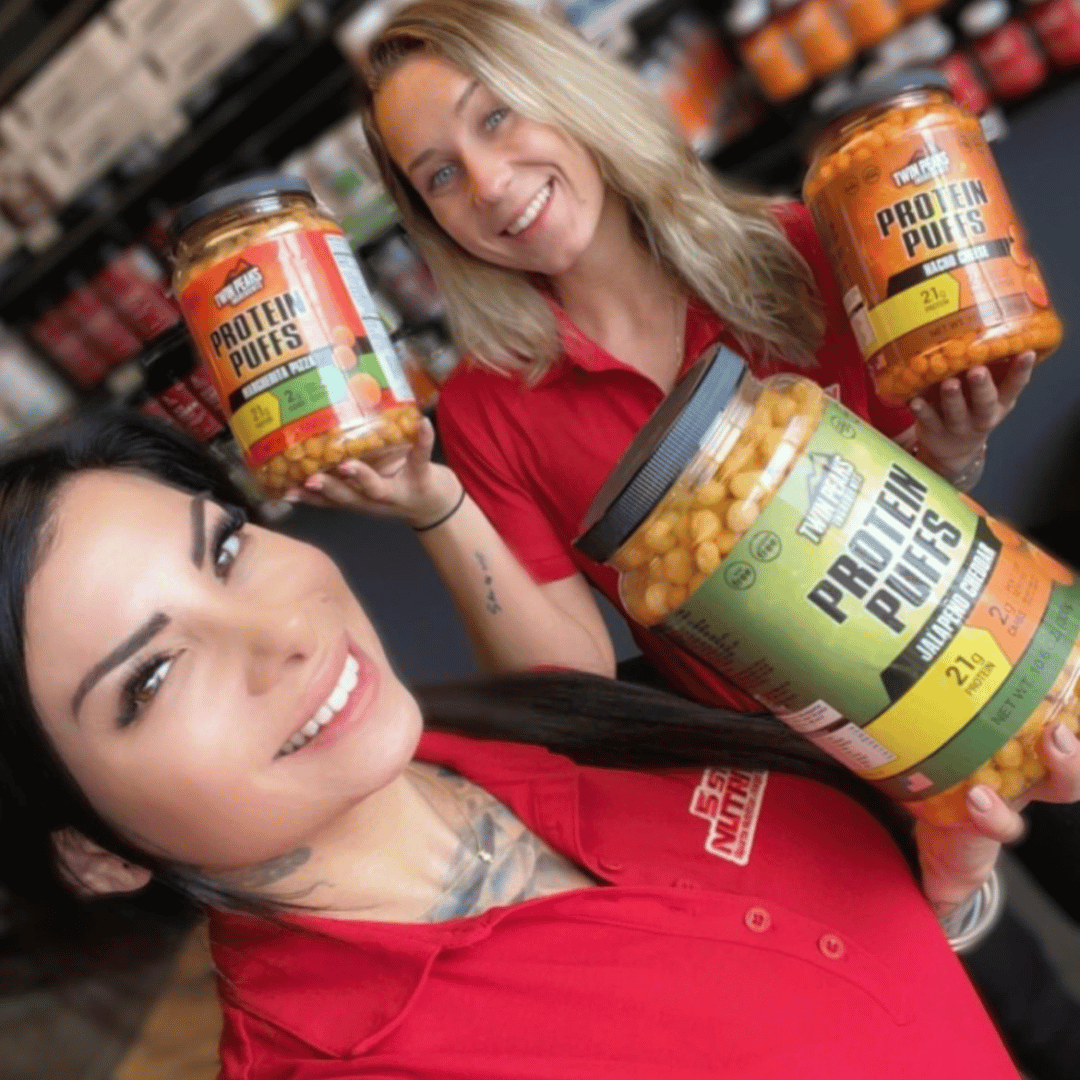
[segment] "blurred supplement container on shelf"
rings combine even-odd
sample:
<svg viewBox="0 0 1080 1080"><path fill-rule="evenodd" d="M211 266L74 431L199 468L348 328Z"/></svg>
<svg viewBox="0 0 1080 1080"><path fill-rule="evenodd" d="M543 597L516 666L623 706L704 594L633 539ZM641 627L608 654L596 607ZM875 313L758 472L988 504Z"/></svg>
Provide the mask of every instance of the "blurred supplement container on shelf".
<svg viewBox="0 0 1080 1080"><path fill-rule="evenodd" d="M901 9L897 0L837 0L837 8L847 24L856 47L861 50L872 47L882 41L899 28L905 16Z"/></svg>
<svg viewBox="0 0 1080 1080"><path fill-rule="evenodd" d="M857 50L849 29L837 10L825 0L775 0L779 23L791 37L805 59L810 72L817 77L826 77L838 71L853 60Z"/></svg>
<svg viewBox="0 0 1080 1080"><path fill-rule="evenodd" d="M375 163L368 150L359 117L354 116L333 127L308 147L292 155L282 170L290 175L302 175L309 183L318 200L332 216L340 222L354 248L360 247L394 224L399 218L397 208L379 181Z"/></svg>
<svg viewBox="0 0 1080 1080"><path fill-rule="evenodd" d="M384 240L367 259L380 285L409 320L419 323L431 322L442 318L445 312L445 304L431 271L406 238L399 234Z"/></svg>
<svg viewBox="0 0 1080 1080"><path fill-rule="evenodd" d="M1004 101L1015 100L1027 96L1044 83L1048 75L1048 66L1028 27L1018 19L1011 17L1007 0L977 0L962 9L957 17L960 28L971 43L971 50L987 77L995 96Z"/></svg>
<svg viewBox="0 0 1080 1080"><path fill-rule="evenodd" d="M1080 0L1024 0L1027 7L1026 21L1038 37L1040 43L1054 65L1059 68L1067 69L1080 64Z"/></svg>
<svg viewBox="0 0 1080 1080"><path fill-rule="evenodd" d="M0 326L0 403L14 418L18 426L24 430L33 430L55 419L75 406L74 395L20 337L5 327Z"/></svg>
<svg viewBox="0 0 1080 1080"><path fill-rule="evenodd" d="M179 309L169 294L169 284L165 269L146 246L129 240L125 243L110 238L99 250L101 268L91 280L92 287L143 342L149 342L180 322Z"/></svg>
<svg viewBox="0 0 1080 1080"><path fill-rule="evenodd" d="M42 291L35 302L32 320L25 328L28 337L81 388L89 389L99 384L110 366L105 354L75 326L70 323L61 310L56 296Z"/></svg>
<svg viewBox="0 0 1080 1080"><path fill-rule="evenodd" d="M643 79L658 92L697 153L710 156L754 127L762 117L763 109L750 81L728 56L720 39L705 22L683 13L669 21L640 70Z"/></svg>
<svg viewBox="0 0 1080 1080"><path fill-rule="evenodd" d="M796 97L806 89L813 80L813 76L800 52L785 29L771 17L767 0L738 0L725 17L727 28L735 40L739 56L756 81L764 96L774 103L781 103Z"/></svg>
<svg viewBox="0 0 1080 1080"><path fill-rule="evenodd" d="M68 291L60 303L60 311L69 324L76 326L97 348L106 360L108 367L112 367L134 357L139 352L142 343L127 327L113 310L92 287L82 271L74 270L66 274L65 281Z"/></svg>

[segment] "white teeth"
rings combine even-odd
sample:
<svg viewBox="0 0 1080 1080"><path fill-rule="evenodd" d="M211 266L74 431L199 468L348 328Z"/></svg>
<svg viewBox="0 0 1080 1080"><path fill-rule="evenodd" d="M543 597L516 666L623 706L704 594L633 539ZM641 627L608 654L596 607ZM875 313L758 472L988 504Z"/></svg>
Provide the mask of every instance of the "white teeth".
<svg viewBox="0 0 1080 1080"><path fill-rule="evenodd" d="M506 230L509 235L515 236L531 225L547 203L552 193L552 184L550 180L537 194L518 218Z"/></svg>
<svg viewBox="0 0 1080 1080"><path fill-rule="evenodd" d="M343 708L359 681L359 663L353 656L348 655L336 685L324 704L319 708L313 717L288 739L279 752L280 755L290 754L304 745L332 720L337 713Z"/></svg>

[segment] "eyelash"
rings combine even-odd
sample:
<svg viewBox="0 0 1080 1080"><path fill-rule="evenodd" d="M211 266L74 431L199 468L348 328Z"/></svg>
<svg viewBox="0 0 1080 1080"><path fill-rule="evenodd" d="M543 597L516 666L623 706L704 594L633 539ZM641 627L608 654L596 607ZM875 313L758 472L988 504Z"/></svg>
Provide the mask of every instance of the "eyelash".
<svg viewBox="0 0 1080 1080"><path fill-rule="evenodd" d="M121 708L117 723L120 728L125 728L135 721L158 692L178 654L159 654L149 658L136 669L124 684L121 694ZM239 507L227 505L223 507L225 512L215 526L211 539L210 550L215 576L227 582L230 571L242 549L243 539L240 533L247 521L246 513ZM227 555L227 561L221 561Z"/></svg>

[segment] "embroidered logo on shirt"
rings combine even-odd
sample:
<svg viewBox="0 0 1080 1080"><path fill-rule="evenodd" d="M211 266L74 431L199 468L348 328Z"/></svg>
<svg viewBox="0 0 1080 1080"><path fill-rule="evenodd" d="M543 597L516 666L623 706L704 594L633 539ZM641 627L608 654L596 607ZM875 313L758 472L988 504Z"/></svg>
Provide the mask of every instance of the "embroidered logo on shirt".
<svg viewBox="0 0 1080 1080"><path fill-rule="evenodd" d="M709 832L704 844L706 852L744 867L749 860L768 774L728 768L706 768L693 793L689 809L690 813L709 822Z"/></svg>

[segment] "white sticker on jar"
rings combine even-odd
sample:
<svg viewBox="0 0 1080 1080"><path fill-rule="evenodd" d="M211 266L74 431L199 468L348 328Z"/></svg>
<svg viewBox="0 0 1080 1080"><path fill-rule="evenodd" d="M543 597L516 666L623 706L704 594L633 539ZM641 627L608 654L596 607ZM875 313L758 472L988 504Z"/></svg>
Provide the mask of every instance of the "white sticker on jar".
<svg viewBox="0 0 1080 1080"><path fill-rule="evenodd" d="M777 716L786 724L801 734L807 734L835 724L837 720L843 719L841 714L824 700L820 699L807 706L794 712L777 712Z"/></svg>
<svg viewBox="0 0 1080 1080"><path fill-rule="evenodd" d="M855 724L845 721L839 727L808 733L806 737L821 749L852 770L858 772L878 768L895 760L897 756Z"/></svg>

